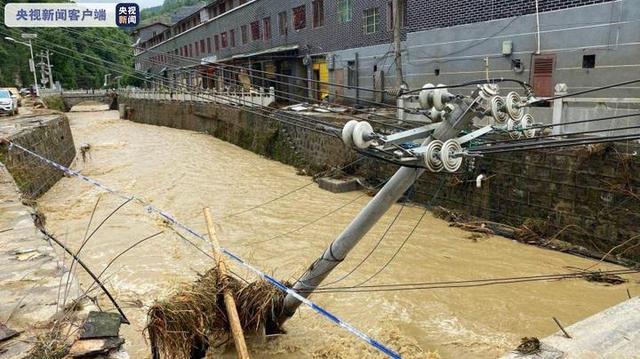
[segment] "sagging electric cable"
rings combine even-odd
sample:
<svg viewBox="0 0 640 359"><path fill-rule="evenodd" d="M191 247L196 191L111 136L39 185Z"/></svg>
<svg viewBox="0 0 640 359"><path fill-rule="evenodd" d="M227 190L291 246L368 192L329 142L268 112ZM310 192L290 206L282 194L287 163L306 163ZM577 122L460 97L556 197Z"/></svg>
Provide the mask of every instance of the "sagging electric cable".
<svg viewBox="0 0 640 359"><path fill-rule="evenodd" d="M317 183L313 181L304 185L293 189L281 195L264 202L234 213L224 216L223 219L226 219L238 216L269 204L284 198L292 194L310 186ZM344 170L350 167L363 160L365 157L359 157L359 158L349 163L338 168L333 169L329 169L314 176L314 177L325 176L333 172L339 172Z"/></svg>
<svg viewBox="0 0 640 359"><path fill-rule="evenodd" d="M393 291L392 292L423 290L446 289L472 288L488 286L521 283L528 283L542 281L588 278L592 276L607 275L628 275L640 273L639 269L618 269L620 270L600 271L590 271L556 274L497 278L448 281L407 283L397 283L361 286L349 286L325 288L319 288L313 293L358 293L381 292Z"/></svg>
<svg viewBox="0 0 640 359"><path fill-rule="evenodd" d="M426 216L433 203L437 198L446 181L446 177L443 177L440 182L439 186L433 196L425 206L420 216L410 231L395 251L390 257L376 272L357 284L357 286L361 286L367 283L375 278L385 270L395 259L413 235Z"/></svg>
<svg viewBox="0 0 640 359"><path fill-rule="evenodd" d="M600 137L576 138L548 141L544 141L537 143L513 144L490 146L482 146L472 147L464 151L463 155L479 155L500 153L540 149L567 147L570 147L580 145L587 145L603 143L628 141L640 139L640 132L639 134L623 135Z"/></svg>
<svg viewBox="0 0 640 359"><path fill-rule="evenodd" d="M100 62L93 62L80 58L66 54L56 50L51 50L54 52L66 57L72 58L89 64L104 67L105 69L114 70L111 67L107 68L102 62L109 63L114 66L123 66L113 62L94 57L90 55L83 54L76 51L60 45L54 44L54 46L59 47L71 52L78 53L79 55L91 58ZM246 100L238 99L234 99L227 96L207 94L208 96L212 96L216 98L221 98L227 101L241 104L247 102ZM147 80L144 77L132 75L126 71L131 70L126 67L125 71L121 71L115 70L115 72L143 80ZM278 111L278 115L290 120L300 120L301 116L293 117ZM321 123L325 126L330 126L331 124L315 119L305 118L314 122L315 123ZM308 127L305 129L324 134L324 132L317 129ZM196 94L192 96L205 100L209 100L205 96ZM270 110L271 114L277 111L266 107L261 107L265 110ZM258 112L245 109L245 111L252 112L260 115L264 115ZM46 49L43 45L34 44L34 46ZM335 132L329 132L330 135L336 136ZM280 119L274 118L274 119L285 122ZM184 86L188 90L189 86Z"/></svg>
<svg viewBox="0 0 640 359"><path fill-rule="evenodd" d="M371 122L376 123L384 127L389 127L398 130L405 130L405 127L390 123L382 122L376 119L377 118L388 120L393 122L397 122L398 118L383 115L379 113L356 108L343 104L329 103L340 107L351 109L355 113L369 114L371 116L367 119ZM311 100L309 97L294 93L280 90L274 90L274 96L287 101L291 101L291 99L297 99L302 102L306 102ZM358 120L362 120L362 118L330 107L323 107L323 110L332 113L345 117ZM280 84L289 85L292 87L300 87L306 89L306 87L275 80L256 77L253 78ZM239 80L226 78L224 79L240 87L242 84ZM143 62L151 62L154 64L166 65L166 63L158 62L155 60L143 60ZM204 75L202 75L202 79L216 80L216 77ZM325 103L321 100L314 99L313 102L319 104L323 104ZM239 73L234 74L239 75Z"/></svg>
<svg viewBox="0 0 640 359"><path fill-rule="evenodd" d="M267 239L254 241L249 242L241 244L241 246L254 245L265 243L288 235L299 231L309 226L318 222L323 219L328 217L360 199L368 195L366 192L357 196L353 199L330 211L316 218L311 221L301 225L295 228L279 234L273 236ZM373 190L377 189L383 186L387 181L383 181L373 188Z"/></svg>
<svg viewBox="0 0 640 359"><path fill-rule="evenodd" d="M321 90L311 87L300 85L290 82L277 81L266 76L270 76L284 78L289 78L301 81L310 81L313 83L320 83L330 86L367 91L383 93L388 93L388 91L371 89L339 84L330 82L324 82L297 76L281 74L234 65L215 62L208 62L206 63L226 68L234 68L238 69L234 74L239 74L243 69L248 71L252 74L246 74L250 77L258 79L287 85L293 87L303 89L306 91L311 91L317 94L322 92ZM357 98L352 96L342 95L335 95L338 97L348 99L396 110L401 109L407 111L414 110L409 108L404 108L377 101L373 101L363 98ZM155 53L166 56L168 58L172 58L194 65L201 65L200 61L186 56L135 47L144 51ZM332 103L336 105L353 109L356 111L381 116L374 112L368 111L364 109L359 109L343 104ZM99 39L104 40L129 48L132 46L109 39ZM78 35L82 32L75 32L68 28L65 31L71 31ZM161 63L164 65L172 65L169 61ZM252 73L262 73L264 76L257 76ZM304 98L306 101L311 100L307 97L299 96ZM315 101L322 103L319 99ZM145 58L141 61L148 61ZM381 117L392 119L385 116ZM280 89L278 92L282 92Z"/></svg>
<svg viewBox="0 0 640 359"><path fill-rule="evenodd" d="M267 113L265 113L245 108L242 109L244 111L273 119L279 122L291 125L295 127L299 127L328 136L338 137L335 130L330 131L326 131L304 125L310 123L304 119L298 116L291 116L276 110L272 110L267 107L260 108ZM100 63L93 62L80 58L75 57L56 50L51 50L51 51L67 57L74 58L83 62L107 68L106 66ZM233 103L240 104L247 102L246 100L236 99L221 95L213 95L209 94L207 96L222 99ZM108 68L111 71L121 74L132 75L128 73L118 70L112 68ZM210 101L210 99L202 95L195 94L194 97L202 99L206 101ZM137 78L143 80L147 80L143 77L139 76L131 76ZM233 107L233 106L223 103L219 103L222 105ZM35 45L33 46L45 48L43 45ZM275 112L279 116L274 116Z"/></svg>
<svg viewBox="0 0 640 359"><path fill-rule="evenodd" d="M594 88L567 94L559 95L551 97L539 99L528 103L527 106L531 106L532 105L541 103L548 102L560 99L574 97L581 95L604 90L612 88L619 87L640 82L640 79L635 79L612 84L601 86Z"/></svg>
<svg viewBox="0 0 640 359"><path fill-rule="evenodd" d="M499 133L513 133L532 130L542 130L550 128L560 127L573 125L605 121L626 118L636 117L640 116L640 113L631 113L633 114L628 114L609 116L591 119L571 121L561 123L547 124L540 124L534 125L525 129L514 129L510 130L504 129L499 129ZM515 142L519 141L526 142L531 142L541 138L554 137L569 136L579 134L589 133L587 132L566 132L568 133L551 134L544 136L538 136L533 138L513 139L491 140L487 140L481 141L483 145L486 144L494 144ZM616 127L611 129L596 130L600 132L619 130ZM628 127L632 129L636 127Z"/></svg>
<svg viewBox="0 0 640 359"><path fill-rule="evenodd" d="M365 342L379 351L393 358L400 358L399 354L338 317L322 307L316 304L281 282L252 265L227 249L220 246L220 251L227 257L246 269L252 272L260 278L281 291L295 298L329 321L335 324L348 332L355 337ZM16 148L25 153L32 156L69 175L78 178L99 188L104 191L117 195L126 199L131 198L135 199L138 203L142 204L147 213L151 214L155 214L172 225L201 240L207 242L206 237L178 220L169 213L158 208L147 202L140 197L132 195L122 195L120 191L110 188L95 180L69 168L46 158L16 143L9 141L9 150Z"/></svg>

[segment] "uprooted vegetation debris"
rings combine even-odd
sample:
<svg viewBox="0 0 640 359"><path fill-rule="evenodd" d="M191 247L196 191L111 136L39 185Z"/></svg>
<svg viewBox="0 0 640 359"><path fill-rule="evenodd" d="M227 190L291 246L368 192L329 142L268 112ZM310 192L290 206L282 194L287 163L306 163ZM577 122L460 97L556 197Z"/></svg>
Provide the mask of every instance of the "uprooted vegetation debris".
<svg viewBox="0 0 640 359"><path fill-rule="evenodd" d="M609 273L593 272L588 274L585 278L588 281L593 282L604 283L608 284L615 285L623 284L627 282L627 280L617 275Z"/></svg>
<svg viewBox="0 0 640 359"><path fill-rule="evenodd" d="M525 337L521 339L520 345L515 349L518 353L527 355L536 354L540 352L541 348L541 343L539 339L535 337Z"/></svg>
<svg viewBox="0 0 640 359"><path fill-rule="evenodd" d="M266 327L273 327L283 309L284 296L281 291L263 280L245 284L231 277L221 280L218 271L214 268L199 276L194 283L185 285L172 295L153 304L148 311L148 321L145 330L148 334L151 346L166 358L191 358L194 349L205 352L210 347L218 347L230 341L231 333L223 298L223 290L230 289L236 302L241 325L245 333L255 333Z"/></svg>
<svg viewBox="0 0 640 359"><path fill-rule="evenodd" d="M617 256L613 256L589 249L585 247L567 242L556 238L564 229L559 232L554 232L554 228L546 220L530 218L526 219L520 226L516 227L505 224L488 221L468 215L463 213L438 206L433 208L432 211L435 217L449 222L449 226L459 228L473 233L477 233L485 236L492 235L497 235L516 240L521 243L538 246L567 253L609 262L629 267L637 266L635 262ZM478 240L477 236L469 239Z"/></svg>

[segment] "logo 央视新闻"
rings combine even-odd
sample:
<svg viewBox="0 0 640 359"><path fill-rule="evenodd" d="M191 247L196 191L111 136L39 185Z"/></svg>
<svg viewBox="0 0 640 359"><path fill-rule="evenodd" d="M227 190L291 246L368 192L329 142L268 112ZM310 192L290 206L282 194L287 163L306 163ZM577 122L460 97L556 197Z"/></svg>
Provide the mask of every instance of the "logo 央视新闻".
<svg viewBox="0 0 640 359"><path fill-rule="evenodd" d="M120 27L133 27L137 26L140 22L140 11L139 6L135 3L117 3L116 6L116 25Z"/></svg>

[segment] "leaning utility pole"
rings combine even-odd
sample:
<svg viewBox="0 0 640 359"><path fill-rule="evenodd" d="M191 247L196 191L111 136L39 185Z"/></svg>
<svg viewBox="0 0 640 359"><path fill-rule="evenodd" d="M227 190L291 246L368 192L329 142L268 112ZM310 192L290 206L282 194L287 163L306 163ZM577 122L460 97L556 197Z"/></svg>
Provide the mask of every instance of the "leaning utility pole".
<svg viewBox="0 0 640 359"><path fill-rule="evenodd" d="M347 227L328 247L321 256L310 266L305 274L294 284L293 289L306 298L314 291L339 263L343 261L347 255L386 212L411 186L425 171L421 168L401 167ZM466 99L454 99L455 104L447 120L441 122L429 137L425 139L421 146L427 146L434 141L445 141L455 138L462 130L467 129L475 115L474 109L476 102ZM282 323L292 316L301 303L299 299L288 293L285 299L283 312L278 320Z"/></svg>
<svg viewBox="0 0 640 359"><path fill-rule="evenodd" d="M405 0L393 0L392 5L393 19L394 41L394 47L395 69L396 73L395 76L395 84L397 89L400 89L404 83L402 66L401 51L401 43L402 19L404 10L401 6L401 3Z"/></svg>

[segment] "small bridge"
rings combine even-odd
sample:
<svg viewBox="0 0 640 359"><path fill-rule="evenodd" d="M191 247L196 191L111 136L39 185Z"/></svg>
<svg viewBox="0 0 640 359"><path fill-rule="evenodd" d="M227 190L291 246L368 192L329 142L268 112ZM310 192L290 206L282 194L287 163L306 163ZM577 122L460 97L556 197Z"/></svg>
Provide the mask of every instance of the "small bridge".
<svg viewBox="0 0 640 359"><path fill-rule="evenodd" d="M68 111L74 106L87 101L93 101L109 105L110 110L117 110L117 95L113 92L102 90L74 90L66 91L48 90L42 89L39 96L44 97L59 96L63 101L66 111Z"/></svg>

